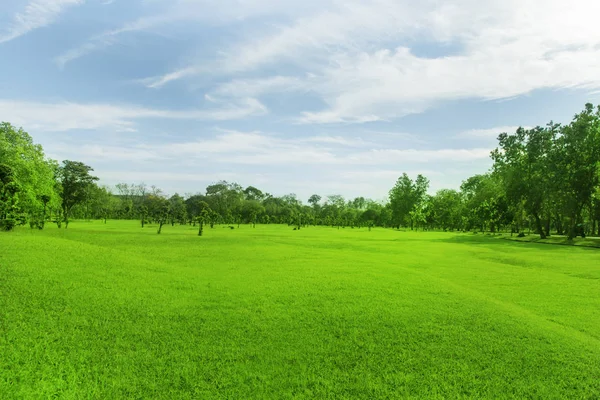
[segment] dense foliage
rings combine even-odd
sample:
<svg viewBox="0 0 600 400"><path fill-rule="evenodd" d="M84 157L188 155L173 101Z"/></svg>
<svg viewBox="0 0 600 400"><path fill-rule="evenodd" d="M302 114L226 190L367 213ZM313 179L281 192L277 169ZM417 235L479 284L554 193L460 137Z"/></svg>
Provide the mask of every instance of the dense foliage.
<svg viewBox="0 0 600 400"><path fill-rule="evenodd" d="M299 228L309 225L321 225L339 227L404 227L412 229L473 230L490 231L509 230L513 232L532 230L544 238L552 234L566 235L570 237L600 234L600 109L588 104L567 126L553 123L531 129L519 128L516 132L499 134L497 148L490 154L495 164L489 172L466 179L458 190L444 189L430 196L428 179L420 175L413 180L406 173L401 176L389 193L389 201L381 202L362 197L346 199L339 195L321 196L315 193L305 204L293 194L277 197L252 186L244 188L236 183L220 181L208 186L203 193L168 196L153 185L119 183L114 190L96 184L97 178L91 175L92 168L80 162L65 160L62 164L46 159L40 145L36 145L27 133L6 123L0 124L0 229L11 230L15 225L28 223L33 227L43 228L47 219L68 226L69 218L124 219L138 219L143 227L146 222L157 222L159 234L164 224L199 224L199 236L203 231L204 225L252 223L286 223Z"/></svg>

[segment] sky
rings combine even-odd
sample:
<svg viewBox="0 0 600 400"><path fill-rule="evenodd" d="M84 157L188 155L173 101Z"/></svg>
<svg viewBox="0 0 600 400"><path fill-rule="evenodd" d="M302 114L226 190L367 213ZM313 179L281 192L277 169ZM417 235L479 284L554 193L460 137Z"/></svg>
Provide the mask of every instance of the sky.
<svg viewBox="0 0 600 400"><path fill-rule="evenodd" d="M2 0L0 7L0 119L24 128L52 159L82 161L93 167L102 184L111 185L121 182L154 184L168 193L198 193L217 180L233 181L277 195L296 193L304 202L312 194L383 199L403 171L414 177L420 173L430 178L432 193L442 188L458 188L462 180L491 168L490 153L500 132L555 122L566 123L589 102L600 103L600 3L596 0L358 0Z"/></svg>

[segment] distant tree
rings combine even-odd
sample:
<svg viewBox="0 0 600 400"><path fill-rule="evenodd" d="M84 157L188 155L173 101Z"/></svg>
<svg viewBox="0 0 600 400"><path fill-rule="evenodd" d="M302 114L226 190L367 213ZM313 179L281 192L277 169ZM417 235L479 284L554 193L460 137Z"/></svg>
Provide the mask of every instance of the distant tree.
<svg viewBox="0 0 600 400"><path fill-rule="evenodd" d="M248 186L243 192L246 200L257 201L261 201L265 198L265 194L260 190L252 186Z"/></svg>
<svg viewBox="0 0 600 400"><path fill-rule="evenodd" d="M72 207L85 201L88 195L88 189L98 178L89 174L93 169L81 162L65 160L59 170L59 178L61 191L63 215L64 216L65 228L67 228L69 223L69 215Z"/></svg>
<svg viewBox="0 0 600 400"><path fill-rule="evenodd" d="M308 202L312 207L316 209L318 207L319 203L321 200L321 196L317 194L312 194L308 200Z"/></svg>
<svg viewBox="0 0 600 400"><path fill-rule="evenodd" d="M255 227L256 221L259 215L264 214L265 210L264 206L259 202L255 200L248 200L243 203L242 210L242 215L246 222L252 223L253 227Z"/></svg>
<svg viewBox="0 0 600 400"><path fill-rule="evenodd" d="M158 196L154 196L155 202L153 209L153 216L154 220L158 223L158 227L157 234L161 234L163 225L169 220L170 212L171 212L170 205L169 201L163 197Z"/></svg>
<svg viewBox="0 0 600 400"><path fill-rule="evenodd" d="M187 212L186 209L186 204L184 200L180 195L176 193L169 198L171 212L170 213L171 224L173 227L176 221L181 223L185 222Z"/></svg>
<svg viewBox="0 0 600 400"><path fill-rule="evenodd" d="M441 189L431 198L430 203L433 220L438 227L444 230L455 230L460 226L461 222L462 204L463 206L461 194L458 191L450 189Z"/></svg>
<svg viewBox="0 0 600 400"><path fill-rule="evenodd" d="M415 181L411 180L405 172L397 181L394 187L389 192L390 205L392 212L392 217L395 225L399 227L404 224L409 224L412 229L415 221L413 217L421 215L420 210L426 197L427 192L429 185L429 181L423 175L418 175Z"/></svg>
<svg viewBox="0 0 600 400"><path fill-rule="evenodd" d="M201 201L198 204L198 210L199 210L197 218L198 220L199 228L198 232L198 236L202 236L203 234L204 226L205 222L209 219L212 212L207 202Z"/></svg>

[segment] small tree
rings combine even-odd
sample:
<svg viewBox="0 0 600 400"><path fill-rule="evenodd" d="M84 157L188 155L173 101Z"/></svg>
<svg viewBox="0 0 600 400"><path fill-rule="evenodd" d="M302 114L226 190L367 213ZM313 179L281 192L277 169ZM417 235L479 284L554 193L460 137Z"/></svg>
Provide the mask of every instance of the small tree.
<svg viewBox="0 0 600 400"><path fill-rule="evenodd" d="M141 223L141 227L144 228L145 223L148 216L148 208L146 205L142 205L141 207L140 205L140 213Z"/></svg>
<svg viewBox="0 0 600 400"><path fill-rule="evenodd" d="M197 220L199 225L198 236L202 236L203 235L204 223L208 220L210 219L212 211L211 211L209 206L206 202L202 201L201 201L197 203L198 209L198 213Z"/></svg>
<svg viewBox="0 0 600 400"><path fill-rule="evenodd" d="M159 227L158 226L157 234L161 233L163 225L168 221L170 214L170 205L168 200L158 196L157 201L158 203L156 208L154 217L158 223Z"/></svg>

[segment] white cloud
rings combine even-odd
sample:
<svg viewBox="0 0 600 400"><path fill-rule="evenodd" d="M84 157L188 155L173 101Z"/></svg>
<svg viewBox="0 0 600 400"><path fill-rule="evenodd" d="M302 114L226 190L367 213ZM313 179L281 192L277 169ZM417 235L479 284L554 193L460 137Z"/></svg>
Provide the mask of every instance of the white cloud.
<svg viewBox="0 0 600 400"><path fill-rule="evenodd" d="M461 138L484 139L496 139L500 133L513 133L520 127L516 126L503 126L499 127L490 128L482 129L473 129L461 132L456 135L456 138ZM531 128L525 125L524 129L529 129Z"/></svg>
<svg viewBox="0 0 600 400"><path fill-rule="evenodd" d="M148 29L166 22L170 20L168 13L167 15L160 15L149 17L143 17L128 23L118 28L103 32L90 38L83 44L77 47L70 49L56 57L54 60L58 67L62 69L69 63L91 53L111 46L117 43L119 35L125 33L141 31Z"/></svg>
<svg viewBox="0 0 600 400"><path fill-rule="evenodd" d="M267 112L267 108L254 98L242 99L236 103L224 104L217 108L181 111L154 109L131 105L81 104L64 102L50 103L0 100L0 112L4 118L19 126L26 126L29 131L65 131L77 129L103 129L107 128L123 131L135 131L135 120L152 118L200 120L215 120L220 121L238 119L254 115L261 115Z"/></svg>
<svg viewBox="0 0 600 400"><path fill-rule="evenodd" d="M277 76L260 79L237 79L220 85L212 92L214 95L230 97L256 97L266 93L300 91L308 91L311 89L310 76L304 79L291 76Z"/></svg>
<svg viewBox="0 0 600 400"><path fill-rule="evenodd" d="M600 2L592 0L492 0L483 2L474 0L432 1L416 2L383 0L324 3L320 9L314 9L281 23L278 28L270 28L223 49L217 58L203 61L213 73L234 76L285 62L313 75L310 79L278 76L247 80L234 79L216 90L235 96L236 86L242 96L250 92L258 95L285 90L305 90L321 96L327 105L324 110L301 113L298 121L304 123L360 123L391 119L422 112L440 102L461 99L497 100L515 97L538 89L581 88L592 90L600 88L600 25L595 21L600 11ZM453 43L454 53L426 57L413 48L414 43L424 43L425 48L432 45ZM204 72L192 65L182 74L176 71L159 78L160 85Z"/></svg>
<svg viewBox="0 0 600 400"><path fill-rule="evenodd" d="M286 138L280 135L266 134L260 131L250 132L216 129L210 136L188 141L138 144L134 141L118 143L114 140L107 141L104 137L86 140L89 144L79 145L54 139L45 146L50 156L58 159L75 158L97 167L97 173L106 184L127 181L144 181L150 184L156 184L171 193L199 190L209 183L221 179L235 180L244 185L261 185L261 189L278 193L295 192L306 198L313 192L324 194L341 193L347 196L364 195L377 198L384 198L387 192L403 171L412 175L423 174L432 180L432 191L444 187L457 187L475 164L480 171L489 166L489 149L447 149L427 150L405 149L385 149L373 143L343 140L334 137L322 136L302 138ZM123 171L123 162L127 162L128 171Z"/></svg>
<svg viewBox="0 0 600 400"><path fill-rule="evenodd" d="M160 158L171 159L185 158L186 162L196 160L203 162L251 165L304 165L373 166L407 164L423 164L441 162L468 163L489 158L490 149L479 148L469 149L444 149L430 150L408 149L389 149L381 148L375 144L358 140L354 141L337 137L320 136L304 138L284 138L278 135L267 135L261 132L245 132L226 130L218 130L218 134L210 138L204 138L193 141L155 145L137 145L128 150L135 160ZM102 151L101 147L95 146L94 150L110 158L111 150ZM120 160L125 152L115 152L115 157Z"/></svg>
<svg viewBox="0 0 600 400"><path fill-rule="evenodd" d="M315 136L309 137L305 139L301 139L301 141L312 143L319 143L327 145L333 145L351 147L362 147L375 146L375 144L371 142L366 141L360 138L347 138L340 136Z"/></svg>
<svg viewBox="0 0 600 400"><path fill-rule="evenodd" d="M187 67L167 74L162 76L156 77L146 78L141 81L149 88L159 88L167 84L167 83L181 79L185 77L194 75L200 72L201 69L194 67Z"/></svg>
<svg viewBox="0 0 600 400"><path fill-rule="evenodd" d="M0 43L7 42L26 34L31 31L48 25L54 22L65 9L71 6L82 4L84 0L33 0L28 3L23 11L16 14L5 32L0 32Z"/></svg>

